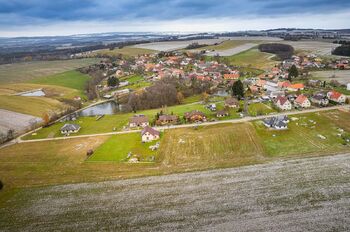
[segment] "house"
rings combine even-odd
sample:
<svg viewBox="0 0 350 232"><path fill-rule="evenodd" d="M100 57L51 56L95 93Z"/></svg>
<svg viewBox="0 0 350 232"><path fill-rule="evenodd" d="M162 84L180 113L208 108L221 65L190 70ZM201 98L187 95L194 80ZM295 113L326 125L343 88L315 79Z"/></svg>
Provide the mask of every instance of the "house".
<svg viewBox="0 0 350 232"><path fill-rule="evenodd" d="M227 80L235 80L239 79L240 76L239 71L235 71L232 73L228 74L224 74L224 79Z"/></svg>
<svg viewBox="0 0 350 232"><path fill-rule="evenodd" d="M81 128L80 125L74 124L66 124L60 129L61 133L61 134L68 135L71 133L77 133L80 129Z"/></svg>
<svg viewBox="0 0 350 232"><path fill-rule="evenodd" d="M290 91L297 91L304 90L305 87L304 84L300 83L298 83L290 85L287 89Z"/></svg>
<svg viewBox="0 0 350 232"><path fill-rule="evenodd" d="M239 106L239 101L235 98L227 98L225 101L225 107L234 108L240 107Z"/></svg>
<svg viewBox="0 0 350 232"><path fill-rule="evenodd" d="M228 112L224 110L221 110L216 113L216 117L218 117L219 118L228 116L230 114Z"/></svg>
<svg viewBox="0 0 350 232"><path fill-rule="evenodd" d="M285 97L281 96L278 96L275 102L276 105L279 109L284 110L291 110L292 106L291 102Z"/></svg>
<svg viewBox="0 0 350 232"><path fill-rule="evenodd" d="M273 117L267 118L263 120L263 123L266 127L274 129L279 130L287 129L288 128L289 118L286 116L276 116L278 117Z"/></svg>
<svg viewBox="0 0 350 232"><path fill-rule="evenodd" d="M275 99L279 96L285 96L285 92L283 91L270 91L272 92L267 92L267 94L271 99Z"/></svg>
<svg viewBox="0 0 350 232"><path fill-rule="evenodd" d="M296 98L294 102L295 106L303 108L309 108L311 106L311 102L309 100L305 95L302 94L300 95Z"/></svg>
<svg viewBox="0 0 350 232"><path fill-rule="evenodd" d="M320 106L327 106L329 103L329 101L326 95L321 93L318 93L314 95L311 98L311 102Z"/></svg>
<svg viewBox="0 0 350 232"><path fill-rule="evenodd" d="M214 103L207 105L207 108L211 111L216 111L216 104Z"/></svg>
<svg viewBox="0 0 350 232"><path fill-rule="evenodd" d="M327 95L328 99L331 101L333 101L337 103L345 103L346 99L346 96L345 95L333 90L333 91L328 92Z"/></svg>
<svg viewBox="0 0 350 232"><path fill-rule="evenodd" d="M281 81L283 82L278 82L278 87L281 89L286 89L292 84L288 81Z"/></svg>
<svg viewBox="0 0 350 232"><path fill-rule="evenodd" d="M350 83L348 83L347 86L347 90L350 90Z"/></svg>
<svg viewBox="0 0 350 232"><path fill-rule="evenodd" d="M175 115L160 115L158 121L157 119L157 124L160 125L172 124L176 124L178 121L178 117Z"/></svg>
<svg viewBox="0 0 350 232"><path fill-rule="evenodd" d="M142 142L149 142L159 139L160 135L160 132L148 126L146 126L141 132L141 138Z"/></svg>
<svg viewBox="0 0 350 232"><path fill-rule="evenodd" d="M129 127L133 128L134 127L145 127L149 125L149 121L147 117L144 115L135 115L129 119Z"/></svg>
<svg viewBox="0 0 350 232"><path fill-rule="evenodd" d="M205 121L206 121L206 117L205 114L197 110L194 110L190 112L186 112L184 116L186 121L194 122Z"/></svg>

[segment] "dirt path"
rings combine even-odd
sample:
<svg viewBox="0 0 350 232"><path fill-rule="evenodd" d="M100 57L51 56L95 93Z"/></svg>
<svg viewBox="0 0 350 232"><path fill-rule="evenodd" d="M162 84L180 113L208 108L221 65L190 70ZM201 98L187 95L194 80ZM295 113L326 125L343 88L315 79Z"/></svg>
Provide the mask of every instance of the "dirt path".
<svg viewBox="0 0 350 232"><path fill-rule="evenodd" d="M0 209L0 227L2 231L78 231L82 230L95 231L231 231L350 231L350 153L341 155L273 162L267 164L228 169L150 177L137 179L94 183L87 183L27 189L20 191Z"/></svg>

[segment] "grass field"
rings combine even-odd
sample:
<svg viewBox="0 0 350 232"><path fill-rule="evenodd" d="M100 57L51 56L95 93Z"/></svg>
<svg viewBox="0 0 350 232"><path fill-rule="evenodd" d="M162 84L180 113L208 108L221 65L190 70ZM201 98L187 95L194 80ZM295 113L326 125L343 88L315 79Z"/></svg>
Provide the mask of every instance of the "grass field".
<svg viewBox="0 0 350 232"><path fill-rule="evenodd" d="M266 115L271 113L276 112L274 109L267 105L263 103L253 103L248 106L248 111L249 115L254 116L262 115Z"/></svg>
<svg viewBox="0 0 350 232"><path fill-rule="evenodd" d="M266 53L261 52L257 49L253 49L255 48L243 52L236 55L221 58L226 60L232 65L250 67L261 69L264 69L273 67L273 65L278 63L270 59L274 56L272 54Z"/></svg>
<svg viewBox="0 0 350 232"><path fill-rule="evenodd" d="M4 109L12 111L31 115L41 117L44 112L55 111L55 112L63 110L66 106L61 102L57 100L49 98L41 97L34 97L16 96L0 95L0 105L2 109Z"/></svg>
<svg viewBox="0 0 350 232"><path fill-rule="evenodd" d="M337 130L339 126L349 131L350 127L350 122L346 119L350 117L349 113L338 111L329 111L331 112L326 112L292 116L298 119L288 124L289 129L280 131L267 129L261 122L255 122L254 124L267 155L272 156L298 155L307 154L314 154L331 153L348 149L350 148L341 144L342 139L336 135L340 132ZM325 136L327 139L320 139L319 135ZM332 118L337 118L338 123L330 119Z"/></svg>
<svg viewBox="0 0 350 232"><path fill-rule="evenodd" d="M124 159L126 152L145 153L146 159L149 155L147 148L149 144L143 146L140 142L139 133L128 135L103 136L52 141L24 143L14 145L0 149L0 178L5 184L5 189L1 192L0 199L12 194L13 189L24 187L79 182L97 181L151 175L225 167L230 167L260 163L282 157L288 157L325 154L350 151L350 147L342 145L340 139L337 135L338 127L350 132L349 112L331 111L327 112L308 114L296 116L300 119L289 123L289 129L285 131L271 131L264 127L260 122L203 126L196 128L186 128L166 130L161 140L159 152L155 156L155 163L145 163L133 164L117 162ZM95 154L86 162L86 153L87 149L95 149ZM325 136L325 140L319 139L318 134ZM311 124L310 120L314 120L317 124Z"/></svg>
<svg viewBox="0 0 350 232"><path fill-rule="evenodd" d="M141 81L144 79L142 76L138 75L134 74L136 75L125 76L120 78L121 81L128 81L130 84Z"/></svg>
<svg viewBox="0 0 350 232"><path fill-rule="evenodd" d="M62 73L44 77L38 78L32 81L32 83L39 84L49 85L60 86L74 89L78 90L82 93L87 82L90 78L90 76L83 74L78 71L74 70L70 71L69 71Z"/></svg>
<svg viewBox="0 0 350 232"><path fill-rule="evenodd" d="M77 59L71 60L49 61L39 61L23 63L10 64L4 65L0 65L0 84L15 83L25 82L29 82L39 77L43 77L52 75L75 69L99 62L99 59L92 58L90 59Z"/></svg>
<svg viewBox="0 0 350 232"><path fill-rule="evenodd" d="M113 50L106 49L95 51L94 50L93 55L100 55L115 56L119 55L128 56L135 56L145 54L152 54L157 52L157 51L149 49L140 48L132 47L124 47L121 49L116 48Z"/></svg>
<svg viewBox="0 0 350 232"><path fill-rule="evenodd" d="M107 141L97 148L93 155L88 159L89 162L96 161L107 161L126 162L128 153L131 151L132 157L136 156L140 162L147 162L151 161L152 156L156 158L157 151L152 151L148 148L160 140L147 143L142 143L140 133L129 133L131 134L112 135Z"/></svg>

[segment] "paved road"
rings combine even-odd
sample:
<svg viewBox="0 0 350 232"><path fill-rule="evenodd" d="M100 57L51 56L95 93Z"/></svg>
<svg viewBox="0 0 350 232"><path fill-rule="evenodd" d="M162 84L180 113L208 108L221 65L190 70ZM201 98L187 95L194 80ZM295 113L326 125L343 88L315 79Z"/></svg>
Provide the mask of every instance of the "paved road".
<svg viewBox="0 0 350 232"><path fill-rule="evenodd" d="M222 124L229 123L240 123L258 120L275 116L282 115L290 115L310 113L317 112L333 110L338 109L349 109L350 106L347 105L343 106L337 106L321 108L302 110L304 111L294 111L277 113L273 114L254 117L250 117L250 116L238 119L224 120L212 122L206 122L199 124L190 124L176 125L168 126L154 127L158 130L166 130L182 128L186 128L193 127L198 125L203 126ZM44 141L61 140L71 139L78 138L82 138L98 136L102 136L119 134L134 133L138 133L142 130L132 130L128 131L124 131L112 132L92 134L74 136L39 139L27 140L20 139L27 134L21 136L11 143L24 143ZM26 134L33 133L34 132L30 132Z"/></svg>
<svg viewBox="0 0 350 232"><path fill-rule="evenodd" d="M94 183L85 183L26 189L18 192L0 210L0 231L158 231L346 231L350 231L350 153L340 155L272 162L267 164L209 171L177 174L125 180Z"/></svg>

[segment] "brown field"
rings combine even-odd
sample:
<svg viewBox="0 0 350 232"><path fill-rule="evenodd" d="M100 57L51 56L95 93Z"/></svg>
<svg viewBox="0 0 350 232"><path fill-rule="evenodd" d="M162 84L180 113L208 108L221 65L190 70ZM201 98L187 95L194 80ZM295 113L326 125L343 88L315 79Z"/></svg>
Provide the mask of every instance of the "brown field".
<svg viewBox="0 0 350 232"><path fill-rule="evenodd" d="M128 180L93 183L86 183L26 189L20 190L0 208L0 229L6 231L149 231L316 231L350 231L350 207L349 188L350 176L348 176L350 159L349 153L341 155L284 161L246 167L152 177ZM65 176L65 172L54 174L55 168L51 176L60 175ZM101 173L93 172L91 174L99 175Z"/></svg>

